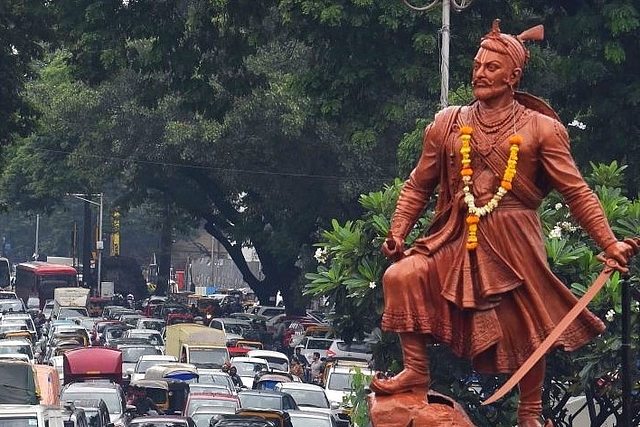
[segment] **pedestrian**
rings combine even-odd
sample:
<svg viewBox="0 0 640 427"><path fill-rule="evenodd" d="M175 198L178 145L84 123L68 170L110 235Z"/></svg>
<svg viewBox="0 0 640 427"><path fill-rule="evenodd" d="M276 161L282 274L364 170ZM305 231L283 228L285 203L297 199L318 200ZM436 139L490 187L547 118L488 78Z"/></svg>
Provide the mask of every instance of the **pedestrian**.
<svg viewBox="0 0 640 427"><path fill-rule="evenodd" d="M378 394L395 394L414 389L428 389L430 379L426 346L428 342L446 343L458 356L470 359L478 372L493 374L514 373L578 301L576 297L549 269L537 208L551 189L557 190L569 207L573 217L608 257L624 266L639 249L635 243L618 241L608 223L600 203L579 172L571 155L567 131L551 108L541 100L516 90L529 55L523 41L543 39L540 25L517 36L501 33L497 19L490 32L482 39L473 63L472 83L475 100L468 106L447 108L437 114L434 121L425 130L421 157L401 190L387 239L382 246L383 253L394 262L383 275L384 305L382 329L399 333L405 369L392 378L374 377L370 389ZM519 382L518 427L541 427L542 393L546 362L542 358ZM605 330L604 324L588 310L584 310L554 345L572 352ZM422 213L436 187L438 191L435 215L425 236L417 239L413 247L405 251L405 239Z"/></svg>
<svg viewBox="0 0 640 427"><path fill-rule="evenodd" d="M232 380L234 384L237 388L241 388L245 387L241 378L238 374L237 372L237 368L233 365L229 367L229 369L228 373Z"/></svg>
<svg viewBox="0 0 640 427"><path fill-rule="evenodd" d="M312 356L312 360L310 363L310 381L314 383L322 383L322 377L324 372L325 364L321 359L320 353L316 351Z"/></svg>
<svg viewBox="0 0 640 427"><path fill-rule="evenodd" d="M291 360L290 367L290 372L291 374L296 376L297 377L302 381L304 376L304 370L298 359L294 356Z"/></svg>

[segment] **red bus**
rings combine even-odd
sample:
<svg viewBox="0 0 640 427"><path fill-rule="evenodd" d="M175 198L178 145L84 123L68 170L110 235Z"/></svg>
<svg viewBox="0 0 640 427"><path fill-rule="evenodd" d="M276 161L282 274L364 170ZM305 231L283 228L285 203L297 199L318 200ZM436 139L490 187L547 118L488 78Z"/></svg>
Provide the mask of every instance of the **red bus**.
<svg viewBox="0 0 640 427"><path fill-rule="evenodd" d="M51 300L54 296L54 289L61 287L72 287L79 286L78 279L78 275L76 269L70 266L39 261L21 263L16 266L15 281L14 285L16 294L20 298L27 304L27 301L30 296L38 296L40 309L44 307L46 300Z"/></svg>

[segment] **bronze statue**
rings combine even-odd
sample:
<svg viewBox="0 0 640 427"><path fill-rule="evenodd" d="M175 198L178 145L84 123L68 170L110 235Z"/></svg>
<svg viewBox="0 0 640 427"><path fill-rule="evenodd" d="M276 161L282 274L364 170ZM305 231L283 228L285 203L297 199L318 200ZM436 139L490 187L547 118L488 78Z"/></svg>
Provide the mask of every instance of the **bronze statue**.
<svg viewBox="0 0 640 427"><path fill-rule="evenodd" d="M547 261L540 221L536 210L552 188L562 195L574 218L608 256L624 266L639 249L636 245L618 240L611 230L599 201L583 179L572 158L567 131L550 107L538 98L516 91L529 55L523 41L543 39L542 25L515 36L502 34L496 19L491 31L483 37L473 63L472 83L475 100L468 106L447 108L439 112L424 133L422 155L400 193L387 241L381 247L384 254L395 261L385 272L383 280L385 304L382 328L399 333L405 369L391 379L380 375L372 379L371 388L376 394L392 394L428 388L430 379L426 344L433 342L446 343L458 356L470 359L477 370L483 373L511 373L516 371L578 300L550 270ZM546 364L542 358L519 382L520 400L517 417L519 427L541 427L541 393ZM576 350L605 329L604 323L585 309L554 344L567 351ZM428 233L405 251L404 241L437 187L436 211Z"/></svg>

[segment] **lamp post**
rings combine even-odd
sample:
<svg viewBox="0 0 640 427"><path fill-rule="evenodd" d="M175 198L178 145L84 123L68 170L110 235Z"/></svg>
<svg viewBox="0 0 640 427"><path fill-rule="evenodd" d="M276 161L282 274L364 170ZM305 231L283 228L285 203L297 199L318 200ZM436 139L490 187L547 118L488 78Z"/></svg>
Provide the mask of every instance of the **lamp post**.
<svg viewBox="0 0 640 427"><path fill-rule="evenodd" d="M96 241L97 261L97 288L98 296L102 296L101 289L101 275L102 253L104 248L103 235L103 192L95 195L89 194L68 194L68 195L99 207L98 222L98 240ZM93 196L99 196L99 203L87 198ZM83 267L83 275L85 274L84 265Z"/></svg>
<svg viewBox="0 0 640 427"><path fill-rule="evenodd" d="M463 11L470 6L473 0L436 0L425 6L419 7L413 5L407 0L402 0L404 4L413 10L418 11L431 11L442 1L442 22L441 33L442 37L441 56L440 68L441 72L441 94L440 98L441 108L448 107L448 95L449 89L448 85L449 77L449 55L450 33L450 11L452 7L455 12Z"/></svg>

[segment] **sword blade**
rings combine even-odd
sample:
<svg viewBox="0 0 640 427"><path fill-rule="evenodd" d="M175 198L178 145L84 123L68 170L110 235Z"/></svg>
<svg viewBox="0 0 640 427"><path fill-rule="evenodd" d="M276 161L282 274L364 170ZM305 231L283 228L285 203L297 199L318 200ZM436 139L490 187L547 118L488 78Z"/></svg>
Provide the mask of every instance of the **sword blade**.
<svg viewBox="0 0 640 427"><path fill-rule="evenodd" d="M586 292L544 340L541 344L529 357L523 364L494 394L481 403L484 405L488 405L495 402L507 394L546 353L553 345L560 336L587 306L608 280L614 270L621 268L613 259L607 259L605 266L596 279Z"/></svg>

